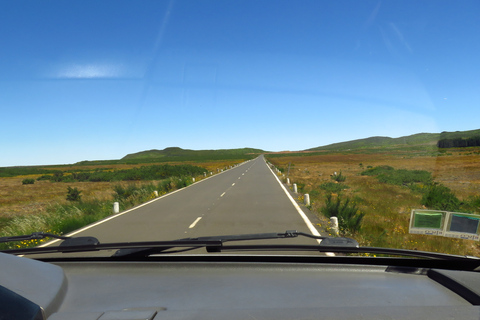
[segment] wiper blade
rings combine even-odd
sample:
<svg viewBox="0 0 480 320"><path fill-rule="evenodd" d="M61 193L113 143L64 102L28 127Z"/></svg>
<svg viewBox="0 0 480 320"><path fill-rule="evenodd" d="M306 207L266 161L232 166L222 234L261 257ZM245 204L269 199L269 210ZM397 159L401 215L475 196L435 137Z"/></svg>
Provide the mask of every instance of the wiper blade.
<svg viewBox="0 0 480 320"><path fill-rule="evenodd" d="M212 236L193 238L187 238L181 240L196 241L220 241L223 243L231 241L261 240L267 239L290 238L294 238L300 236L321 240L318 247L339 247L358 248L360 244L355 240L350 238L317 236L310 234L293 230L288 230L283 233L268 233L250 234L232 235ZM207 252L219 252L222 247L207 247Z"/></svg>
<svg viewBox="0 0 480 320"><path fill-rule="evenodd" d="M226 247L222 244L226 242L233 241L262 240L284 238L294 238L299 236L303 236L319 240L322 240L319 245L307 246L309 250L318 250L318 248L328 248L341 247L358 248L359 244L355 239L336 237L337 238L318 236L293 230L288 230L283 233L267 233L249 234L231 235L209 236L193 238L185 238L174 241L172 246L142 248L124 248L117 251L113 256L116 257L144 257L153 254L180 252L191 250L203 247L209 252L220 252ZM178 251L166 251L182 244L184 248L187 243L193 244L190 249L182 249ZM262 250L275 248L271 245L265 245ZM252 248L256 245L245 245L246 248ZM283 245L278 246L286 248L289 246Z"/></svg>
<svg viewBox="0 0 480 320"><path fill-rule="evenodd" d="M23 249L12 249L3 251L9 253L20 254L57 253L107 250L118 249L112 257L147 257L152 254L181 252L205 247L208 252L220 252L228 248L224 246L224 242L235 241L289 238L294 238L300 236L321 240L320 244L308 246L297 246L298 250L313 250L322 252L324 248L335 248L339 247L350 248L358 248L358 242L352 239L336 237L336 238L317 236L293 230L289 230L283 233L267 233L214 236L181 239L172 241L127 242L119 243L99 243L97 239L92 237L64 237L48 234L40 233L36 233L32 236L41 237L52 236L64 240L59 246L53 247L39 247ZM264 250L270 249L275 250L274 246L265 245ZM27 236L20 236L13 238L18 241L19 237L26 237L31 240L32 235ZM255 245L245 245L249 248L255 247ZM287 249L289 245L280 245ZM170 251L175 248L180 248L175 251Z"/></svg>
<svg viewBox="0 0 480 320"><path fill-rule="evenodd" d="M50 233L40 232L36 232L26 235L12 236L0 237L0 243L9 242L19 241L38 240L43 239L48 237L60 239L65 240L71 238L69 237L61 236Z"/></svg>
<svg viewBox="0 0 480 320"><path fill-rule="evenodd" d="M203 241L200 243L197 241L186 241L182 240L166 241L127 242L113 243L99 243L97 239L93 237L73 237L64 241L58 246L32 247L34 248L13 249L1 250L0 252L15 254L32 254L55 253L61 253L82 252L91 251L112 250L116 250L120 251L125 250L129 250L133 252L138 251L150 251L161 252L173 248L184 248L184 250L193 249L209 246L214 246L221 245L221 241Z"/></svg>
<svg viewBox="0 0 480 320"><path fill-rule="evenodd" d="M42 247L4 250L4 252L19 254L55 253L109 250L117 250L113 257L124 258L148 257L149 255L182 252L200 248L204 248L209 252L236 251L305 251L330 252L352 254L361 254L370 253L382 255L407 256L412 257L442 260L471 261L480 261L478 257L471 257L404 249L365 247L360 247L357 241L349 238L317 236L293 230L288 230L283 233L267 233L232 235L213 236L190 238L168 241L126 242L100 244L96 238L90 237L66 237L40 232L22 236L4 237L0 238L0 242L40 239L47 237L58 238L64 240L58 247ZM227 245L223 243L237 241L288 238L294 238L300 236L304 236L322 241L317 245L273 244L259 244Z"/></svg>
<svg viewBox="0 0 480 320"><path fill-rule="evenodd" d="M50 233L42 232L34 232L30 234L14 236L0 237L0 243L22 241L39 240L47 238L54 238L58 239L63 240L58 247L41 248L42 246L38 247L21 249L15 249L3 250L6 252L15 254L20 252L37 253L48 252L52 252L52 248L56 248L55 251L59 252L74 251L89 250L99 244L99 242L97 238L89 236L79 237L74 237L62 236Z"/></svg>

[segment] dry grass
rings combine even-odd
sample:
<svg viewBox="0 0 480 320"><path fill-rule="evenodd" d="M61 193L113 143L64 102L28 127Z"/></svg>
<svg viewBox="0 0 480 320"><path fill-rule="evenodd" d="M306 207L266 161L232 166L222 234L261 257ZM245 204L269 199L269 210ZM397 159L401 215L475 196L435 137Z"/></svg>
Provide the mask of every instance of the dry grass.
<svg viewBox="0 0 480 320"><path fill-rule="evenodd" d="M109 198L112 193L111 189L112 183L106 182L93 182L53 183L49 181L35 181L35 184L26 185L22 185L22 180L28 176L5 178L0 178L0 217L8 218L20 215L36 214L43 212L48 205L54 203L64 203L68 186L75 187L82 191L82 199L88 199L95 198L101 200ZM37 178L38 176L32 175L28 178Z"/></svg>
<svg viewBox="0 0 480 320"><path fill-rule="evenodd" d="M312 208L314 212L319 212L324 203L325 192L318 187L322 184L333 180L329 176L335 172L340 172L347 177L345 183L349 188L340 192L342 197L350 197L366 215L360 232L353 236L363 245L403 248L439 252L480 256L480 252L477 242L430 236L408 234L408 227L411 209L420 207L421 195L410 191L408 188L380 183L375 177L359 175L369 166L389 165L396 169L425 170L431 172L435 180L449 187L461 200L480 193L480 156L476 154L468 154L457 152L439 157L414 155L410 156L403 154L388 154L384 153L370 154L330 154L310 156L297 156L273 158L268 158L275 166L285 168L285 175L290 162L291 164L289 175L290 181L304 187L304 193L318 193L317 197L313 199Z"/></svg>
<svg viewBox="0 0 480 320"><path fill-rule="evenodd" d="M26 178L37 178L41 175L30 175L8 178L0 178L0 219L6 220L21 215L42 214L51 204L66 203L67 186L79 188L83 200L90 200L94 199L103 200L110 199L113 193L112 186L119 184L128 184L128 182L77 182L67 183L61 182L57 183L48 181L37 181L33 184L27 185L22 185L22 181ZM202 167L212 172L217 173L217 169L223 169L242 161L213 161L204 163L188 162L190 164ZM88 169L94 170L98 168L127 169L141 166L146 164L135 165L116 165L80 166L70 166L58 168L63 171L79 169L83 170ZM172 162L171 165L180 164L186 164L187 162L177 163ZM152 181L144 181L138 183L152 183Z"/></svg>

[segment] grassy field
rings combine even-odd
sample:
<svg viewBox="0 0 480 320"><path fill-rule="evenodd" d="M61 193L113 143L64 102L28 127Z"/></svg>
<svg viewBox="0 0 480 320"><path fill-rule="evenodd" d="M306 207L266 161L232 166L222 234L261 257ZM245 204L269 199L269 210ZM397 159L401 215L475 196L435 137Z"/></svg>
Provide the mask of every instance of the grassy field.
<svg viewBox="0 0 480 320"><path fill-rule="evenodd" d="M421 208L422 194L402 185L396 185L380 182L375 176L361 175L368 168L387 165L396 169L423 170L430 172L434 181L446 186L464 203L474 203L471 207L476 213L480 213L480 207L474 205L479 203L480 187L480 163L479 148L470 148L463 150L449 150L440 156L432 156L430 152L406 151L375 153L344 152L340 153L327 152L311 154L267 154L268 160L287 175L287 171L292 183L297 183L300 193L309 193L312 200L312 210L322 217L320 213L325 204L325 198L328 193L343 199L350 198L351 204L357 205L360 211L365 213L360 231L351 234L347 230L346 235L354 237L363 245L402 248L480 256L479 244L473 241L421 235L410 235L408 229L411 209ZM335 183L330 176L335 172L343 174L347 179L341 183Z"/></svg>
<svg viewBox="0 0 480 320"><path fill-rule="evenodd" d="M126 197L119 199L122 210L153 198L153 190L159 190L160 194L185 186L192 182L192 177L184 177L183 182L176 178L160 180L146 181L85 182L54 182L46 180L35 180L43 174L22 175L11 177L0 177L0 236L6 236L22 234L38 231L60 233L65 233L105 217L112 213L113 202L118 200L116 190L135 188L135 196ZM115 165L70 166L48 167L48 170L60 170L64 172L79 170L93 171L97 169L110 170L125 170L141 166L140 164L132 165L123 164ZM186 164L191 164L202 167L213 174L243 161L243 159L230 160L208 161L204 163L192 162L170 162L169 165ZM81 202L66 201L67 187L76 188L81 192ZM35 179L34 184L23 184L24 179ZM204 175L202 174L194 177L196 181L203 179ZM38 242L22 243L28 247Z"/></svg>

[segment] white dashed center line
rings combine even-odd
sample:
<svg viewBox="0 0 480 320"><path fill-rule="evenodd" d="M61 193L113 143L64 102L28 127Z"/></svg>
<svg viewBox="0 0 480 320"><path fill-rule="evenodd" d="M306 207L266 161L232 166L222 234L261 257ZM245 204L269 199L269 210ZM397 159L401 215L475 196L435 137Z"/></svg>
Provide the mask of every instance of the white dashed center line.
<svg viewBox="0 0 480 320"><path fill-rule="evenodd" d="M190 229L195 227L195 226L202 218L203 217L198 217L189 227Z"/></svg>

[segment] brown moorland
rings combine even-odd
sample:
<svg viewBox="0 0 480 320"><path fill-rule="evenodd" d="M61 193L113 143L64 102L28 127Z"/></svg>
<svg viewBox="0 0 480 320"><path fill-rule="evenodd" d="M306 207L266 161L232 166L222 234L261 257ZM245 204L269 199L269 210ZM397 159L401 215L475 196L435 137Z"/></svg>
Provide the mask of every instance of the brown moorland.
<svg viewBox="0 0 480 320"><path fill-rule="evenodd" d="M480 256L479 244L474 241L431 236L408 234L411 209L422 208L421 201L422 195L406 187L382 183L372 176L360 175L368 167L387 165L396 169L423 170L431 172L434 180L448 187L461 201L480 196L480 148L471 148L467 150L450 150L440 156L433 156L429 153L407 152L346 152L338 153L326 152L318 154L283 154L279 157L267 155L267 159L276 166L284 170L284 176L288 173L291 183L297 183L300 188L299 192L313 194L311 209L327 222L319 212L325 204L325 197L328 192L321 189L320 185L332 181L331 176L335 171L347 177L342 185L346 188L332 195L335 197L350 198L352 204L356 204L361 212L366 212L361 230L354 234L345 234L356 238L362 245L400 248ZM480 213L480 208L476 208L476 213Z"/></svg>

